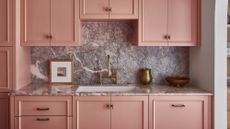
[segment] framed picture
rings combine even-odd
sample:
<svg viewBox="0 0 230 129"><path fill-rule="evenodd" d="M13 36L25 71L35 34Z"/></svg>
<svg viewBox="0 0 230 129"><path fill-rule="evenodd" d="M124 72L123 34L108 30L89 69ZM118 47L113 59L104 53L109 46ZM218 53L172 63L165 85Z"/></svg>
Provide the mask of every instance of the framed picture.
<svg viewBox="0 0 230 129"><path fill-rule="evenodd" d="M50 60L49 63L50 75L49 79L50 77L50 84L72 84L73 80L73 62L71 61L62 61L54 60Z"/></svg>

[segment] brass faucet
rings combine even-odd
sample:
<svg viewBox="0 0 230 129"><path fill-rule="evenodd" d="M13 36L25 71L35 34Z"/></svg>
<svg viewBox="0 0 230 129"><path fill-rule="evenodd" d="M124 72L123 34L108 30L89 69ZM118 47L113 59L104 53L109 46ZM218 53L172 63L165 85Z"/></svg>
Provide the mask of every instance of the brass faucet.
<svg viewBox="0 0 230 129"><path fill-rule="evenodd" d="M115 84L117 84L118 80L117 75L118 77L118 70L117 69L113 70L111 68L110 55L107 55L107 71L99 72L99 78L98 83L102 85L104 81L104 79L109 79Z"/></svg>

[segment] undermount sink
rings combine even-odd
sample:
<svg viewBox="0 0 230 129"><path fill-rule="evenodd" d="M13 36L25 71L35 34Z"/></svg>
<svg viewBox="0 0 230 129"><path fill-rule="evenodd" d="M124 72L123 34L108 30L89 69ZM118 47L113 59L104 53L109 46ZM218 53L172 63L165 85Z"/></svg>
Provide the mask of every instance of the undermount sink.
<svg viewBox="0 0 230 129"><path fill-rule="evenodd" d="M137 88L133 86L79 86L77 90L75 91L78 92L128 92L133 91Z"/></svg>

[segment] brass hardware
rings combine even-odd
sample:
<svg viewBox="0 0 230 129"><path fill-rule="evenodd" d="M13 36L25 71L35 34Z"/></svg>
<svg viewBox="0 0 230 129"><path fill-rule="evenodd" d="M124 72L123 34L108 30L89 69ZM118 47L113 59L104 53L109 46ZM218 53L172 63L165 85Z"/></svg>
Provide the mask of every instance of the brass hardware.
<svg viewBox="0 0 230 129"><path fill-rule="evenodd" d="M169 36L168 34L167 39L169 39L170 41L171 37L170 34Z"/></svg>
<svg viewBox="0 0 230 129"><path fill-rule="evenodd" d="M141 71L140 80L142 84L147 85L152 83L152 76L151 69L145 68L146 69L141 69Z"/></svg>
<svg viewBox="0 0 230 129"><path fill-rule="evenodd" d="M41 111L46 111L50 109L48 108L36 108L36 110Z"/></svg>
<svg viewBox="0 0 230 129"><path fill-rule="evenodd" d="M54 37L51 35L48 37L51 39Z"/></svg>
<svg viewBox="0 0 230 129"><path fill-rule="evenodd" d="M170 106L175 107L185 107L185 105L183 104L173 104Z"/></svg>
<svg viewBox="0 0 230 129"><path fill-rule="evenodd" d="M106 104L106 108L110 109L110 104Z"/></svg>
<svg viewBox="0 0 230 129"><path fill-rule="evenodd" d="M164 35L164 39L167 39L168 37L168 35Z"/></svg>
<svg viewBox="0 0 230 129"><path fill-rule="evenodd" d="M106 7L105 10L107 12L111 12L112 10L112 8L110 7Z"/></svg>
<svg viewBox="0 0 230 129"><path fill-rule="evenodd" d="M115 84L117 84L118 80L118 70L117 69L111 70L111 66L110 57L108 54L107 58L107 62L108 60L107 65L107 71L99 72L99 76L98 83L102 85L102 84L104 80L105 79L109 79ZM101 70L99 67L96 69L100 71Z"/></svg>
<svg viewBox="0 0 230 129"><path fill-rule="evenodd" d="M38 118L35 120L40 121L49 121L51 119L47 118Z"/></svg>
<svg viewBox="0 0 230 129"><path fill-rule="evenodd" d="M110 109L114 109L114 105L112 104L110 104Z"/></svg>

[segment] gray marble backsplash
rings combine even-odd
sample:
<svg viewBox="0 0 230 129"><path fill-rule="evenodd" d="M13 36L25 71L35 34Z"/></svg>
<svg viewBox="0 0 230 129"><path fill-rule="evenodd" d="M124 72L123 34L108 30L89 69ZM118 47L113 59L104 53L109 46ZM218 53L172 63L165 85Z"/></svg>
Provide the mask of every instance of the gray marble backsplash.
<svg viewBox="0 0 230 129"><path fill-rule="evenodd" d="M141 47L135 46L131 44L132 37L133 27L131 22L123 21L106 22L100 21L102 22L83 22L82 25L81 46L71 47L31 47L31 63L32 83L45 83L49 81L47 76L48 70L48 60L68 60L70 59L74 61L74 81L78 84L95 84L98 78L98 77L94 70L98 61L101 68L106 68L106 55L111 55L112 68L115 68L119 70L119 74L118 83L122 84L135 83L139 83L138 74L138 70L141 68L151 68L153 76L154 83L159 84L165 84L164 76L175 75L185 75L185 76L189 74L189 48L185 47Z"/></svg>

